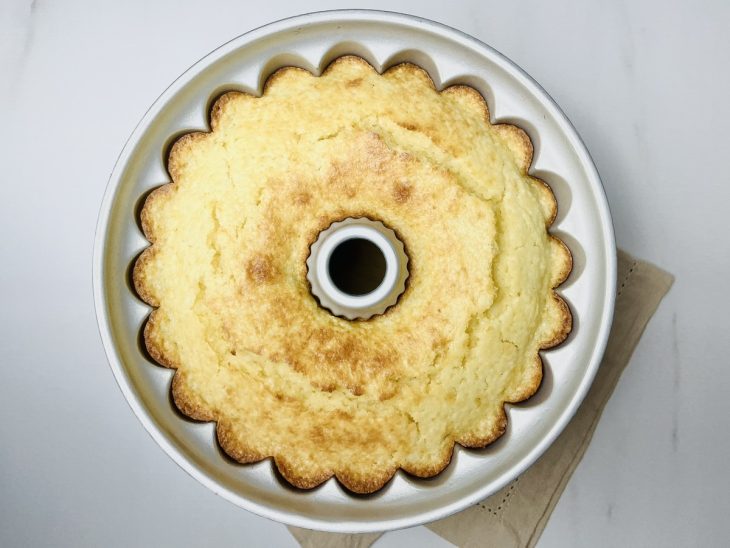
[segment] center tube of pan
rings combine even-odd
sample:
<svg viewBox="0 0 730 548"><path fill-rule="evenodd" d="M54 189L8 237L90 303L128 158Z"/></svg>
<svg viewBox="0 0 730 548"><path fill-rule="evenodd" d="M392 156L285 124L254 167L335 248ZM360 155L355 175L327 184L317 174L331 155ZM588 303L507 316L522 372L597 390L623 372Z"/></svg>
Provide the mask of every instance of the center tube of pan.
<svg viewBox="0 0 730 548"><path fill-rule="evenodd" d="M322 307L334 314L349 319L366 319L383 312L395 303L405 288L405 281L408 275L407 266L408 259L403 245L394 232L378 221L349 218L332 224L329 228L321 232L312 246L307 262L309 279L312 291Z"/></svg>

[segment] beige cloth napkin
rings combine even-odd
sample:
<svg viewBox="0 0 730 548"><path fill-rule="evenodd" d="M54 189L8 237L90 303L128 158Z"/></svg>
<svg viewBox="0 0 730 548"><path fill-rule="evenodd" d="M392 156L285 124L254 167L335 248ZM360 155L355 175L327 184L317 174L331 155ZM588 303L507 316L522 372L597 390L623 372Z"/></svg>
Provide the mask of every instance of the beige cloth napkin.
<svg viewBox="0 0 730 548"><path fill-rule="evenodd" d="M604 407L613 391L639 340L647 323L673 282L671 275L650 264L618 251L618 285L614 320L604 357L591 389L574 417L559 437L538 461L517 479L500 491L480 503L452 516L427 524L430 529L450 542L460 547L533 547L537 542L569 479L586 451ZM327 548L331 547L368 548L383 533L361 534L334 534L289 527L290 531L304 548Z"/></svg>

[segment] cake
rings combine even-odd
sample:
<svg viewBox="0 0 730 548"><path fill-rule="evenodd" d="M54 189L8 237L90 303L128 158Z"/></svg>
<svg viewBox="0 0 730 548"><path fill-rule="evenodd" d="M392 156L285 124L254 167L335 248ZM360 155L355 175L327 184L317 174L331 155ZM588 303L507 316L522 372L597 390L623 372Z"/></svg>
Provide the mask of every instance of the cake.
<svg viewBox="0 0 730 548"><path fill-rule="evenodd" d="M543 379L540 352L563 341L571 329L571 313L554 290L571 271L571 255L564 244L548 233L558 207L548 184L527 174L533 153L530 139L519 127L491 123L484 98L471 87L454 86L438 92L426 71L412 64L399 64L381 74L359 57L339 57L319 77L296 67L281 68L267 80L261 97L233 91L220 96L211 109L210 132L188 133L176 141L169 152L168 167L172 182L152 191L140 214L143 231L151 245L138 257L132 274L137 293L153 309L143 331L148 354L162 365L176 369L171 390L175 405L192 420L215 421L219 445L236 462L251 463L271 457L283 477L297 488L312 488L334 476L350 491L366 494L380 489L399 469L418 477L432 477L448 466L455 444L483 448L504 434L507 423L505 404L523 401L535 393ZM378 221L395 230L408 252L408 286L395 305L369 319L353 321L331 314L311 295L306 263L313 241L334 222L361 216Z"/></svg>

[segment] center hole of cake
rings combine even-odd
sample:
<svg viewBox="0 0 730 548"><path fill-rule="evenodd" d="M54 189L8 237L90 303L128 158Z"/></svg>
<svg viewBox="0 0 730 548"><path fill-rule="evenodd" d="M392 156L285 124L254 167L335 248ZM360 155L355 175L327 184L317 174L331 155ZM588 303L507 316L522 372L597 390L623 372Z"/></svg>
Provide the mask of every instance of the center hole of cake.
<svg viewBox="0 0 730 548"><path fill-rule="evenodd" d="M369 240L361 238L352 238L342 242L334 248L328 262L328 269L330 278L335 286L344 293L354 296L364 295L373 291L383 282L386 272L386 259L381 249L374 243Z"/></svg>

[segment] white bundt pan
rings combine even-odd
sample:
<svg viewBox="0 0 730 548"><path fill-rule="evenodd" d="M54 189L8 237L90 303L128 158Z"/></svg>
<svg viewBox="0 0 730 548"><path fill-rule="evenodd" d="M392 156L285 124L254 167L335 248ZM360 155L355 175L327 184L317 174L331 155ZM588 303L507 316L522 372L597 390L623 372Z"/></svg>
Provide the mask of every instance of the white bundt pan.
<svg viewBox="0 0 730 548"><path fill-rule="evenodd" d="M599 176L584 145L572 125L548 94L520 68L484 43L453 29L424 19L394 13L349 10L314 13L279 21L252 31L225 44L192 66L157 99L128 139L113 171L100 209L94 252L93 277L95 303L101 336L116 380L132 409L154 439L178 465L217 494L250 511L287 524L337 532L360 532L396 529L432 521L459 511L494 493L528 468L552 443L572 417L589 388L604 352L614 308L616 264L615 243L609 210ZM559 213L551 231L568 244L575 260L571 276L559 289L574 314L574 330L561 347L544 352L545 376L538 394L523 404L508 406L508 433L484 450L467 450L457 446L450 466L432 480L418 480L400 472L381 491L367 497L350 495L334 479L311 491L296 490L277 476L269 459L250 466L233 463L217 447L213 423L199 423L186 419L175 408L169 395L172 372L149 361L143 351L139 330L151 309L137 298L130 283L130 268L137 255L148 245L139 228L137 216L146 192L169 181L164 162L169 145L184 132L208 130L208 113L214 99L228 89L260 95L264 80L279 67L297 65L317 74L334 59L345 54L360 55L380 71L407 60L426 69L439 89L455 84L467 84L479 90L487 100L493 122L512 122L528 132L536 149L531 173L549 183L558 199Z"/></svg>

